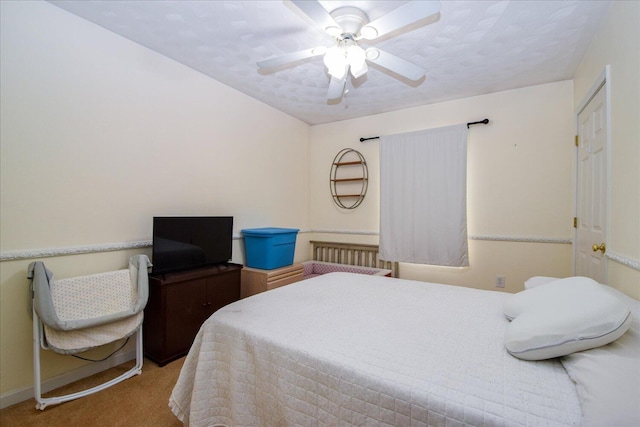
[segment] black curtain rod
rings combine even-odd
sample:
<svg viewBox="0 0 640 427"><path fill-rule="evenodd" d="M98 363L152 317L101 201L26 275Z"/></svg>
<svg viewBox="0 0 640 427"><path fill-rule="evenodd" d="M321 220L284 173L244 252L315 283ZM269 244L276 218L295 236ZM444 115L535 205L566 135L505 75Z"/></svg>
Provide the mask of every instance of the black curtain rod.
<svg viewBox="0 0 640 427"><path fill-rule="evenodd" d="M485 125L489 123L489 119L484 118L483 120L474 122L468 122L467 124L467 128L468 128L473 125L480 124L485 124ZM362 142L375 139L379 139L381 137L377 136L376 137L362 138L360 138L360 142Z"/></svg>
<svg viewBox="0 0 640 427"><path fill-rule="evenodd" d="M369 140L378 139L381 137L377 136L376 137L362 138L361 136L360 141L361 142L363 142Z"/></svg>
<svg viewBox="0 0 640 427"><path fill-rule="evenodd" d="M467 128L468 128L473 125L480 124L485 124L485 125L489 123L489 119L485 119L487 118L484 119L480 121L472 122L468 122L467 124Z"/></svg>

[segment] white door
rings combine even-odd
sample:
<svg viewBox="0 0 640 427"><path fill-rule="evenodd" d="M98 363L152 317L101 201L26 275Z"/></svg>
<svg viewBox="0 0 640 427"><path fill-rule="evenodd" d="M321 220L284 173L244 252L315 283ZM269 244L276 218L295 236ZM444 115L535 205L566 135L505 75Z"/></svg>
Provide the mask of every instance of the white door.
<svg viewBox="0 0 640 427"><path fill-rule="evenodd" d="M601 283L606 283L607 279L605 250L606 252L607 196L607 124L606 85L603 85L578 115L578 147L577 182L577 224L575 253L576 267L576 275L590 277Z"/></svg>

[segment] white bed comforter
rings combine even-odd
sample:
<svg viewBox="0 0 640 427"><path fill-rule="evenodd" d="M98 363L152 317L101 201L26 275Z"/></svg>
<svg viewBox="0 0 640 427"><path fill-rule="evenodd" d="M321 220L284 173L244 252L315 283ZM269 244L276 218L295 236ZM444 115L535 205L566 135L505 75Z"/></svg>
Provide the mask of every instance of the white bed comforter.
<svg viewBox="0 0 640 427"><path fill-rule="evenodd" d="M175 415L189 426L304 426L349 425L510 426L581 425L581 413L575 385L557 360L535 362L519 360L506 352L502 343L507 322L501 310L506 293L348 273L332 273L262 293L226 306L215 313L201 328L185 362L169 403Z"/></svg>

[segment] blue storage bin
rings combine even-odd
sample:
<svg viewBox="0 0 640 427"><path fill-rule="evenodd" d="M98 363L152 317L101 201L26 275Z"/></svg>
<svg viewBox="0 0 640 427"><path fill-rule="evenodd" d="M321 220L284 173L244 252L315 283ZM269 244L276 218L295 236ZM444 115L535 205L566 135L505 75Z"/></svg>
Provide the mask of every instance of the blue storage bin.
<svg viewBox="0 0 640 427"><path fill-rule="evenodd" d="M246 265L249 267L268 270L279 268L293 264L296 239L299 229L269 227L265 228L245 229L241 230L244 237L245 245Z"/></svg>

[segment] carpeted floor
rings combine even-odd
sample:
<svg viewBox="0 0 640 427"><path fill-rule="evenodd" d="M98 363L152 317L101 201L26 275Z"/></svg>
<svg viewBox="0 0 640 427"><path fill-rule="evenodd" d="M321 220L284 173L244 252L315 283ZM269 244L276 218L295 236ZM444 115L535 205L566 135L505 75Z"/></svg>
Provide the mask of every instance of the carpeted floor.
<svg viewBox="0 0 640 427"><path fill-rule="evenodd" d="M4 427L15 426L25 427L32 426L63 427L88 426L120 426L133 427L142 426L175 427L183 425L171 412L168 406L169 397L178 376L185 358L182 358L159 368L155 363L145 359L141 375L136 376L95 394L59 405L49 406L43 411L35 409L35 400L31 399L4 409L0 411L0 425ZM134 365L132 361L48 393L50 395L58 395L78 391L116 377Z"/></svg>

